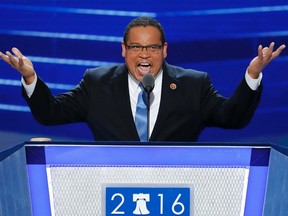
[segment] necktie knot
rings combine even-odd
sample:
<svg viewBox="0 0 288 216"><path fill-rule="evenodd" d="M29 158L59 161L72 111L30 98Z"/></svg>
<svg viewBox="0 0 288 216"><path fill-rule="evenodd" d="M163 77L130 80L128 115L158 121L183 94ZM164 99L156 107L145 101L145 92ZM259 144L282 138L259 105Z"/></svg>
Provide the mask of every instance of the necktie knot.
<svg viewBox="0 0 288 216"><path fill-rule="evenodd" d="M142 92L138 93L142 95L142 99L144 102L144 103L146 106L147 108L148 100L147 93L144 88L142 84L140 83L139 85L141 89L141 91Z"/></svg>

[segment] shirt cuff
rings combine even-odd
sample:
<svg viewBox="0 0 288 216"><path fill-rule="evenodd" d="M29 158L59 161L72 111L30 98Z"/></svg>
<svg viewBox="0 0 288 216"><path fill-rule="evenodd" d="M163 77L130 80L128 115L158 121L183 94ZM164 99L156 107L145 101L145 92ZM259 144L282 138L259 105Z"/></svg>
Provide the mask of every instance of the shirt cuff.
<svg viewBox="0 0 288 216"><path fill-rule="evenodd" d="M263 77L262 72L260 74L258 78L257 79L253 79L248 73L248 70L246 70L245 77L245 79L247 83L250 88L251 89L255 91L260 86L262 78Z"/></svg>
<svg viewBox="0 0 288 216"><path fill-rule="evenodd" d="M30 98L32 95L34 91L37 81L37 76L35 73L35 78L33 82L31 84L27 85L23 77L21 78L21 82L25 90L28 97Z"/></svg>

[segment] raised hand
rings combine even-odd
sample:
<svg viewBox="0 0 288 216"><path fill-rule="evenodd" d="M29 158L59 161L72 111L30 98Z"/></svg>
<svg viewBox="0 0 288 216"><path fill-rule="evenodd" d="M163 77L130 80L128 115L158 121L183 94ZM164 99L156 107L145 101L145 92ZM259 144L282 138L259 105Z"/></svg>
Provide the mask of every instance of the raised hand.
<svg viewBox="0 0 288 216"><path fill-rule="evenodd" d="M285 45L281 45L277 50L273 52L275 43L273 42L271 43L270 43L269 47L264 47L263 49L262 45L259 45L258 50L258 56L255 57L250 63L248 69L248 73L252 78L257 79L262 71L271 61L277 57L278 57L285 47Z"/></svg>
<svg viewBox="0 0 288 216"><path fill-rule="evenodd" d="M0 51L0 56L5 62L9 64L21 74L25 80L27 84L31 84L35 78L35 71L32 63L29 58L25 57L20 51L20 50L14 47L13 49L12 47L12 53L8 51L6 51L6 55L1 52ZM13 53L14 55L11 54Z"/></svg>

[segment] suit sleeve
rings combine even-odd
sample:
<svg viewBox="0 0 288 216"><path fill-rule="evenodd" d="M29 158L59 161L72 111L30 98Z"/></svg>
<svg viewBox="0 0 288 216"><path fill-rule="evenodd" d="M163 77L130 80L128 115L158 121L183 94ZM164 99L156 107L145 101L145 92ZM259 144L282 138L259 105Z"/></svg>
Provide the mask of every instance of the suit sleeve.
<svg viewBox="0 0 288 216"><path fill-rule="evenodd" d="M40 124L47 125L54 125L70 123L75 122L81 122L85 121L87 114L87 110L89 106L88 101L89 95L87 89L89 85L86 77L84 77L80 82L74 89L69 91L65 93L54 96L46 84L42 80L39 76L33 93L30 98L26 94L24 89L22 86L22 95L27 102L34 117Z"/></svg>
<svg viewBox="0 0 288 216"><path fill-rule="evenodd" d="M251 120L259 104L261 96L262 88L262 84L254 91L250 89L244 78L241 81L233 95L229 98L225 98L218 93L213 87L208 76L204 81L206 82L205 86L203 107L204 113L203 115L208 126L214 126L224 128L242 128L246 126Z"/></svg>

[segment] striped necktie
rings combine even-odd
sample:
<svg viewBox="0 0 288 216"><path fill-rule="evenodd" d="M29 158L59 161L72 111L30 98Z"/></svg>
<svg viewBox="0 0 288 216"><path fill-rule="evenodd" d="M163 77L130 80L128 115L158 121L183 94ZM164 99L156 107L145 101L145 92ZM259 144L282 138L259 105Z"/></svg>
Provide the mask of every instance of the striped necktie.
<svg viewBox="0 0 288 216"><path fill-rule="evenodd" d="M139 92L137 103L135 119L135 122L139 137L141 142L147 142L147 107L146 102L147 98L147 94L144 89L141 83L139 85L141 88L141 92Z"/></svg>

